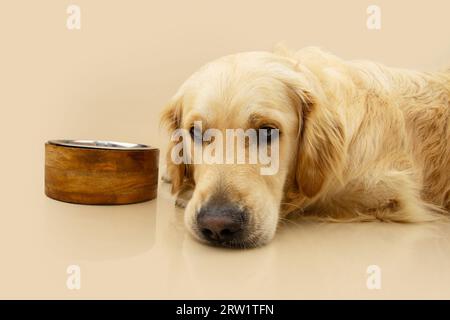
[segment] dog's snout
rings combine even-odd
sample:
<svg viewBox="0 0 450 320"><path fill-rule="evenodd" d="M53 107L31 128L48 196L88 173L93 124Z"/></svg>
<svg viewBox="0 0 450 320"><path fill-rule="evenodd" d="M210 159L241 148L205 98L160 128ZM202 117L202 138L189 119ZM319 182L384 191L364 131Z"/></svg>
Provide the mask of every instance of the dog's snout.
<svg viewBox="0 0 450 320"><path fill-rule="evenodd" d="M221 216L205 215L200 218L198 222L202 233L205 238L210 239L216 241L223 241L230 240L234 237L232 236L241 230L240 223L234 221L231 217L227 216Z"/></svg>
<svg viewBox="0 0 450 320"><path fill-rule="evenodd" d="M211 203L202 207L197 217L198 228L205 239L211 242L220 243L227 242L238 239L242 234L245 224L246 219L245 215L245 211L232 204L226 203Z"/></svg>

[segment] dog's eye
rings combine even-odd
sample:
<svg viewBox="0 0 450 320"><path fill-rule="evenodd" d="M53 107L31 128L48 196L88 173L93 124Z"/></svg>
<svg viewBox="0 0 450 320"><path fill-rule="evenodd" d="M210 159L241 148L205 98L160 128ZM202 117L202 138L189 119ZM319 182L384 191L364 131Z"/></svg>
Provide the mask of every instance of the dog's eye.
<svg viewBox="0 0 450 320"><path fill-rule="evenodd" d="M265 142L268 144L269 144L273 141L272 140L279 136L279 130L276 128L272 126L265 125L265 126L260 127L258 131L258 143L262 143Z"/></svg>
<svg viewBox="0 0 450 320"><path fill-rule="evenodd" d="M199 128L197 128L194 126L192 126L189 131L191 136L194 141L201 141L202 139L202 133Z"/></svg>

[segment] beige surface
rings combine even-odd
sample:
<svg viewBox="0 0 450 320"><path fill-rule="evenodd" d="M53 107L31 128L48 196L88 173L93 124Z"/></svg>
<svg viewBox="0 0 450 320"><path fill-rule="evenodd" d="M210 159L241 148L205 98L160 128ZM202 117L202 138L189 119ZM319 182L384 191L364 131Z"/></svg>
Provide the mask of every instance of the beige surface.
<svg viewBox="0 0 450 320"><path fill-rule="evenodd" d="M92 138L147 143L164 148L165 134L158 129L157 116L163 105L186 77L207 61L232 52L269 49L281 39L294 49L309 45L319 45L345 58L367 58L393 66L426 69L434 69L450 63L449 1L377 1L382 10L382 28L379 32L366 30L366 7L373 2L363 1L114 1L73 1L82 9L82 27L80 31L68 31L65 26L67 1L9 1L0 1L0 94L2 150L0 165L1 222L0 227L0 297L33 298L396 298L450 298L450 227L446 225L344 224L319 224L290 223L283 227L268 247L245 251L218 249L198 244L187 235L182 225L182 211L174 209L167 185L162 185L158 200L142 204L116 207L93 207L72 205L49 200L43 194L43 169L44 141L53 138ZM66 266L77 263L82 271L81 290L72 292L66 288ZM380 265L382 272L382 290L366 289L366 267L372 264Z"/></svg>

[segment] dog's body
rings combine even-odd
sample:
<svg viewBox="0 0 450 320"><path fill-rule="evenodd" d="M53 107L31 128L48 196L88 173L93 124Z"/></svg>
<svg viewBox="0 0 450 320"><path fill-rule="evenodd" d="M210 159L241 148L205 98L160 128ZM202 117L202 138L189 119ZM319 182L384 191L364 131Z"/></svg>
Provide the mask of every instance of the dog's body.
<svg viewBox="0 0 450 320"><path fill-rule="evenodd" d="M279 218L294 210L326 219L340 221L356 220L363 221L376 219L405 222L431 221L450 211L450 71L426 73L388 68L371 62L361 61L347 62L315 48L308 48L293 54L284 50L274 53L245 53L223 58L206 66L185 83L162 115L172 130L178 127L189 127L189 115L208 115L208 121L221 129L239 126L249 114L239 110L264 111L265 123L275 123L280 130L280 172L274 177L257 178L250 166L216 169L209 166L175 165L168 158L168 171L176 192L196 186L186 209L186 224L198 239L205 240L196 221L205 204L216 203L214 193L227 193L227 203L232 202L245 209L246 223L252 225L247 234L231 241L220 241L223 245L250 246L263 244L272 238ZM257 200L268 198L260 205ZM224 116L223 109L230 111Z"/></svg>
<svg viewBox="0 0 450 320"><path fill-rule="evenodd" d="M306 199L302 206L311 207L315 213L327 212L331 218L344 218L369 219L376 218L398 221L411 222L428 220L434 217L428 213L433 210L431 204L450 210L450 71L443 73L424 73L389 68L370 62L345 62L314 50L307 52L304 59L301 51L297 59L316 72L322 80L328 97L333 97L335 110L341 114L345 138L342 168L337 173L338 178L331 180L327 191L312 199Z"/></svg>

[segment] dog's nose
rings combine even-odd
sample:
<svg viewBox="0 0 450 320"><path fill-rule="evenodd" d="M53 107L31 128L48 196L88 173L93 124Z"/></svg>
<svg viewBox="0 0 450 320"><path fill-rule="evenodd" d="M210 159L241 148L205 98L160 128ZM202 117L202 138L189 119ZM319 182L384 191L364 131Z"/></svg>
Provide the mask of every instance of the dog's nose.
<svg viewBox="0 0 450 320"><path fill-rule="evenodd" d="M206 240L213 242L227 242L239 238L242 233L245 221L245 212L232 204L222 203L211 203L202 207L197 217L197 223L200 231Z"/></svg>

